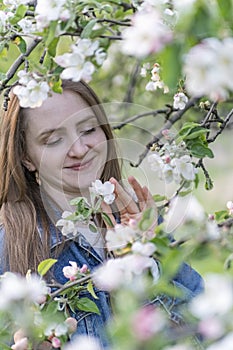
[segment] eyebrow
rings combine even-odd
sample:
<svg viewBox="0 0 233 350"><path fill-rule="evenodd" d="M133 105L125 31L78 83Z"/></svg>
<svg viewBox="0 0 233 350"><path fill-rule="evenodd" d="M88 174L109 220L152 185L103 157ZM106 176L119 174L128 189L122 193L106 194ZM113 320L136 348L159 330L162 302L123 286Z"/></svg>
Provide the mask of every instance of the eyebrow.
<svg viewBox="0 0 233 350"><path fill-rule="evenodd" d="M47 129L45 130L36 137L39 139L40 139L44 137L44 136L48 136L55 132L64 130L66 128L64 127L59 127L61 128L57 128ZM86 117L85 118L85 119L80 121L75 124L77 126L85 123L86 122L92 120L90 119L94 119L97 120L96 116L94 114Z"/></svg>

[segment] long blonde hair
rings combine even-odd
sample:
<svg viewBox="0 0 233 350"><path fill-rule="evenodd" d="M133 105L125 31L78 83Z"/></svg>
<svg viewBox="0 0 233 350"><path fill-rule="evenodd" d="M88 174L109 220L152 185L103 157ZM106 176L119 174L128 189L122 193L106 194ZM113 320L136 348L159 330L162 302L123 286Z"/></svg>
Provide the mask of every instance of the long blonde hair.
<svg viewBox="0 0 233 350"><path fill-rule="evenodd" d="M30 269L35 272L40 261L50 256L50 244L49 219L44 208L39 187L34 174L28 170L22 163L27 153L25 140L26 126L24 113L24 109L20 107L17 96L10 92L10 99L7 111L3 112L0 123L0 209L1 221L4 228L4 268L11 271L24 274ZM106 181L112 176L119 180L121 179L121 172L113 135L105 113L98 98L94 92L88 85L83 82L73 82L69 80L63 82L63 89L72 90L81 96L94 110L98 121L106 136L107 140L114 140L108 144L108 154L106 163L101 178L102 181ZM39 235L37 227L38 221L39 216L43 230L43 240Z"/></svg>

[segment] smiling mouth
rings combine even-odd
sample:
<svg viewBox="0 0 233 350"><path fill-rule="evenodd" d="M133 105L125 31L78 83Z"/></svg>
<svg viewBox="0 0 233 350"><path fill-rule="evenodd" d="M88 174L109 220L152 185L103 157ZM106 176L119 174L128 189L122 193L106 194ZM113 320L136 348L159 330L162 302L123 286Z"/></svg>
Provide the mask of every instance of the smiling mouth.
<svg viewBox="0 0 233 350"><path fill-rule="evenodd" d="M92 159L88 161L83 163L76 163L70 166L65 167L65 169L68 169L76 171L80 171L89 167L92 162Z"/></svg>

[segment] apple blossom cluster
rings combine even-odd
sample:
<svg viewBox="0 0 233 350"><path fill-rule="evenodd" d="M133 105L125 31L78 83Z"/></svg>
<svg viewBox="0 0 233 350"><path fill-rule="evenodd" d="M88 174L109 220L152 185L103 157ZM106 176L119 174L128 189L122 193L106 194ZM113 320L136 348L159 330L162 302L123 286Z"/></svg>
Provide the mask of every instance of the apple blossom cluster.
<svg viewBox="0 0 233 350"><path fill-rule="evenodd" d="M62 344L60 337L64 337L68 334L70 334L74 333L77 327L77 321L76 319L72 317L68 317L64 322L60 323L56 322L50 323L47 327L44 332L44 334L51 343L53 348L58 349L60 349Z"/></svg>
<svg viewBox="0 0 233 350"><path fill-rule="evenodd" d="M6 34L10 25L9 21L14 15L11 11L7 12L0 10L0 40L2 36L4 36L5 32Z"/></svg>
<svg viewBox="0 0 233 350"><path fill-rule="evenodd" d="M30 302L35 303L41 304L46 301L46 297L50 290L46 285L45 281L41 279L36 275L28 275L27 277L23 277L19 275L7 272L1 276L0 283L0 296L1 294L0 303L0 309L5 310L13 304L17 302L21 302L22 300L26 300Z"/></svg>
<svg viewBox="0 0 233 350"><path fill-rule="evenodd" d="M37 23L37 28L38 30L42 30L47 27L48 27L51 21L58 21L56 20L67 21L71 16L71 11L70 2L66 0L38 0L37 3L35 10L35 14L36 14L35 18Z"/></svg>
<svg viewBox="0 0 233 350"><path fill-rule="evenodd" d="M151 71L151 81L147 83L146 87L144 88L148 91L154 91L158 89L163 89L163 90L165 94L169 92L169 88L165 84L161 78L160 75L160 68L161 70L159 63L155 63L153 66L153 68ZM145 77L147 72L148 67L149 68L147 64L144 64L140 72L141 76Z"/></svg>
<svg viewBox="0 0 233 350"><path fill-rule="evenodd" d="M162 50L167 43L171 41L173 36L171 30L167 24L163 20L159 11L153 7L149 6L135 13L132 18L132 26L125 29L122 34L123 38L122 48L122 52L125 54L134 56L138 58L143 58L149 54L158 52Z"/></svg>
<svg viewBox="0 0 233 350"><path fill-rule="evenodd" d="M35 73L27 72L25 70L21 70L17 73L19 78L18 83L13 89L14 94L19 98L19 102L21 107L26 108L31 108L40 107L44 101L48 98L48 94L50 90L48 83L41 77Z"/></svg>
<svg viewBox="0 0 233 350"><path fill-rule="evenodd" d="M154 283L158 281L160 275L158 266L155 260L151 256L153 253L153 249L147 247L149 242L144 244L139 242L135 242L132 246L132 253L116 259L110 259L101 266L96 269L93 275L93 281L96 286L101 289L111 292L118 289L122 287L133 287L134 284L140 283L139 281L143 279L143 274L150 271L153 277ZM140 247L134 247L138 243L142 249L137 249Z"/></svg>
<svg viewBox="0 0 233 350"><path fill-rule="evenodd" d="M92 79L92 75L95 70L95 65L89 60L94 60L97 65L101 65L106 58L106 54L103 49L99 47L99 41L93 41L89 39L79 39L76 43L71 46L71 52L58 56L54 58L55 62L60 66L64 68L60 76L63 79L71 79L74 81L79 81L82 79L88 82Z"/></svg>
<svg viewBox="0 0 233 350"><path fill-rule="evenodd" d="M233 59L232 55L233 45L233 38L229 37L221 40L216 38L206 38L199 44L193 47L188 53L185 58L185 63L183 70L186 77L186 81L185 83L187 91L191 96L207 96L214 101L219 101L227 99L229 95L229 92L233 92Z"/></svg>
<svg viewBox="0 0 233 350"><path fill-rule="evenodd" d="M115 199L115 193L114 195L115 186L109 181L104 182L103 184L101 180L95 180L92 185L89 189L90 193L91 204L83 197L79 197L72 200L69 204L76 206L76 210L74 214L70 211L64 211L62 214L62 218L57 221L56 226L61 227L61 233L65 236L69 238L73 238L77 236L79 232L79 226L80 222L89 225L89 228L97 232L97 229L93 221L93 215L97 213L102 213L100 208L103 200L107 204L112 204Z"/></svg>
<svg viewBox="0 0 233 350"><path fill-rule="evenodd" d="M95 337L91 336L84 335L80 335L76 337L75 338L72 342L68 343L67 344L64 349L65 350L102 350L102 347L99 342Z"/></svg>
<svg viewBox="0 0 233 350"><path fill-rule="evenodd" d="M63 269L63 273L65 277L71 281L73 281L81 277L82 277L89 272L87 265L85 264L80 268L78 267L76 262L72 261L69 261L70 266L65 266Z"/></svg>
<svg viewBox="0 0 233 350"><path fill-rule="evenodd" d="M196 173L196 169L188 152L185 145L184 141L178 144L174 141L170 142L172 143L167 142L158 150L153 151L148 157L148 161L152 170L158 173L159 178L167 183L171 183L173 181L178 184L182 183L183 181L190 182L195 180Z"/></svg>

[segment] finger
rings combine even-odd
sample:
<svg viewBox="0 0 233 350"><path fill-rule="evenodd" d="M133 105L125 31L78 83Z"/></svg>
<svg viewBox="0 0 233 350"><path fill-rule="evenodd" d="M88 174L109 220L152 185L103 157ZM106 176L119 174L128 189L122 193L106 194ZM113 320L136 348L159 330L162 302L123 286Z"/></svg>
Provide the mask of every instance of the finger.
<svg viewBox="0 0 233 350"><path fill-rule="evenodd" d="M123 188L116 179L112 178L111 177L110 182L115 185L115 190L114 192L116 195L115 203L117 206L121 215L125 213L125 212L132 213L138 213L139 211L138 205L136 203L132 198Z"/></svg>
<svg viewBox="0 0 233 350"><path fill-rule="evenodd" d="M144 187L142 187L138 181L137 181L135 177L131 176L128 179L128 180L134 191L137 197L139 205L140 205L140 209L142 210L145 205L146 205L148 193L144 191Z"/></svg>

